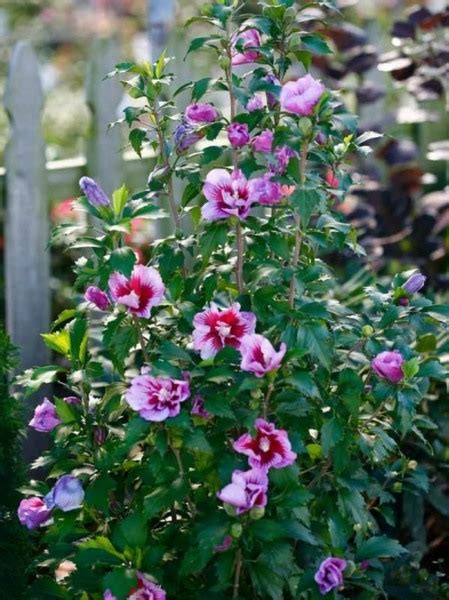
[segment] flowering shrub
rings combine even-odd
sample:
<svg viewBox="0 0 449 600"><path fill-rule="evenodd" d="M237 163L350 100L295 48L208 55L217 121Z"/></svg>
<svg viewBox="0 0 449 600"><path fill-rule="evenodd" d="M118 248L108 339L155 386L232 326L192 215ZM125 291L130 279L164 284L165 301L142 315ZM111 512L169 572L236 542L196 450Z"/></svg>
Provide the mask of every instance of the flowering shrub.
<svg viewBox="0 0 449 600"><path fill-rule="evenodd" d="M84 179L78 207L95 219L95 224L79 232L77 247L86 249L86 257L76 262L77 289L86 296L77 309L64 311L43 339L64 361L28 372L20 380L29 393L57 378L68 395L45 400L29 425L54 436L54 446L36 464L47 469L49 484L32 482L18 510L23 524L38 531L44 553L36 565L35 596L40 597L134 600L252 598L384 597L385 565L408 552L394 537L395 497L405 483L411 490L427 485L424 475L397 444L406 434L425 444L425 431L433 425L419 410L432 379L447 377L433 346L420 341L438 329L449 309L423 298L419 274L398 274L389 288L361 290L355 300L340 303L335 292L338 284L323 257L331 251L361 252L352 229L332 207L350 181L344 167L346 155L359 150L366 154L367 133L357 138L354 121L337 99L309 74L286 83L289 66L298 59L307 70L313 50L327 48L320 37L301 31L311 15L291 2L268 1L257 16L241 17L240 6L224 2L205 6L198 20L214 28L212 35L193 40L189 50L213 51L224 75L192 82L174 93L168 60L163 56L153 65L121 64L117 68L131 97L142 99L141 107L124 110L132 145L138 153L148 143L159 155L145 191L130 198L124 187L108 198L95 182ZM141 264L125 240L133 219L160 216L166 200L173 221L174 235L151 245L149 264ZM205 96L211 92L227 93L231 118L222 115ZM178 119L171 97L191 89L191 105ZM180 227L190 215L195 233L187 237ZM184 183L182 197L175 198L174 177ZM174 118L179 121L172 137L169 126ZM333 2L316 2L314 8Z"/></svg>

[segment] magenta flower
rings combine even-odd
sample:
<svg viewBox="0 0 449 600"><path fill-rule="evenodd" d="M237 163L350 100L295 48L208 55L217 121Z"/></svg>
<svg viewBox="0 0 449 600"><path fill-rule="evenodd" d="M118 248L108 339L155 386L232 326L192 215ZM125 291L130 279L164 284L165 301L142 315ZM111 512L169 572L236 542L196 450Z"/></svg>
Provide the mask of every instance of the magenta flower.
<svg viewBox="0 0 449 600"><path fill-rule="evenodd" d="M212 221L235 216L241 219L245 219L249 214L253 201L250 196L250 192L248 182L240 170L235 170L231 173L224 169L213 169L208 174L203 189L203 193L207 201L202 208L202 215L204 219Z"/></svg>
<svg viewBox="0 0 449 600"><path fill-rule="evenodd" d="M170 417L174 417L178 415L180 411L181 405L190 395L190 390L188 382L184 380L177 380L169 378L155 377L148 375L141 375L134 378L126 393L126 401L132 409L137 411L142 418L148 421L160 422Z"/></svg>
<svg viewBox="0 0 449 600"><path fill-rule="evenodd" d="M18 509L18 516L20 523L30 529L35 529L50 519L51 512L41 498L37 497L31 497L21 500Z"/></svg>
<svg viewBox="0 0 449 600"><path fill-rule="evenodd" d="M282 468L293 464L297 456L291 449L291 445L286 431L276 429L274 424L270 423L260 418L255 421L256 435L254 438L248 433L242 435L233 445L234 450L248 456L250 466L255 469L261 469L266 471L271 468Z"/></svg>
<svg viewBox="0 0 449 600"><path fill-rule="evenodd" d="M103 206L110 206L110 200L99 184L92 179L88 177L82 177L79 182L80 189L87 198L88 202L93 206L97 208Z"/></svg>
<svg viewBox="0 0 449 600"><path fill-rule="evenodd" d="M95 286L91 286L87 288L84 296L86 301L91 303L95 305L99 310L103 311L107 310L110 303L107 294L99 288Z"/></svg>
<svg viewBox="0 0 449 600"><path fill-rule="evenodd" d="M348 563L343 559L333 557L329 557L322 562L314 577L315 580L319 587L320 594L326 594L333 589L340 588L343 584L343 573Z"/></svg>
<svg viewBox="0 0 449 600"><path fill-rule="evenodd" d="M198 394L196 394L193 399L191 411L192 416L200 417L207 420L211 418L211 414L205 409L204 404L204 399Z"/></svg>
<svg viewBox="0 0 449 600"><path fill-rule="evenodd" d="M218 351L227 346L231 346L239 350L243 336L255 333L256 317L253 312L241 312L239 303L234 303L230 308L221 309L213 303L210 308L200 313L196 314L193 320L194 329L193 334L193 341L194 349L200 352L201 358L206 359L210 358L216 355Z"/></svg>
<svg viewBox="0 0 449 600"><path fill-rule="evenodd" d="M309 73L296 81L287 82L282 88L280 96L280 102L282 110L301 116L307 116L311 115L316 105L320 99L325 89L324 85L319 80L315 80Z"/></svg>
<svg viewBox="0 0 449 600"><path fill-rule="evenodd" d="M49 432L59 425L61 422L57 415L55 406L48 398L44 398L43 402L37 406L35 409L33 418L29 421L29 426L40 432Z"/></svg>
<svg viewBox="0 0 449 600"><path fill-rule="evenodd" d="M285 343L281 343L279 351L276 352L269 340L260 334L247 335L241 340L240 351L242 355L241 366L241 370L254 373L259 379L271 371L278 369L285 354L287 349Z"/></svg>
<svg viewBox="0 0 449 600"><path fill-rule="evenodd" d="M210 104L206 103L195 103L188 106L185 112L186 117L190 122L198 124L204 124L211 123L217 120L219 115L217 109Z"/></svg>
<svg viewBox="0 0 449 600"><path fill-rule="evenodd" d="M254 112L254 111L263 109L264 105L263 97L259 94L255 94L247 103L246 108L248 112Z"/></svg>
<svg viewBox="0 0 449 600"><path fill-rule="evenodd" d="M64 475L58 479L56 483L50 492L44 498L46 506L50 509L57 508L61 509L64 512L68 512L80 508L84 499L85 494L81 482L77 477L69 475Z"/></svg>
<svg viewBox="0 0 449 600"><path fill-rule="evenodd" d="M401 382L404 377L402 366L404 359L398 350L393 351L384 351L377 355L371 362L371 366L377 375L383 379L396 384Z"/></svg>
<svg viewBox="0 0 449 600"><path fill-rule="evenodd" d="M233 471L232 482L223 488L217 495L220 500L225 503L235 507L237 514L242 514L247 512L256 507L262 508L266 506L267 502L268 478L265 471L258 469L252 469L245 472L238 470Z"/></svg>
<svg viewBox="0 0 449 600"><path fill-rule="evenodd" d="M261 46L262 40L259 31L255 29L248 29L242 32L234 34L232 40L232 65L236 66L239 65L253 63L260 57L260 53L256 49ZM243 52L237 50L236 46L240 46L243 48Z"/></svg>
<svg viewBox="0 0 449 600"><path fill-rule="evenodd" d="M273 139L274 135L271 130L265 129L267 130L262 131L259 135L254 137L251 143L254 150L255 151L263 153L267 153L272 151Z"/></svg>
<svg viewBox="0 0 449 600"><path fill-rule="evenodd" d="M244 123L232 123L227 129L228 139L232 146L239 148L249 143L250 139L248 125Z"/></svg>
<svg viewBox="0 0 449 600"><path fill-rule="evenodd" d="M103 600L117 600L117 599L112 593L110 590L106 590L103 595Z"/></svg>
<svg viewBox="0 0 449 600"><path fill-rule="evenodd" d="M411 275L403 285L403 289L409 294L414 294L421 290L425 284L427 277L418 272Z"/></svg>
<svg viewBox="0 0 449 600"><path fill-rule="evenodd" d="M251 198L256 202L263 205L271 205L278 204L281 200L283 196L282 188L281 184L272 180L273 175L272 173L268 173L263 176L249 181Z"/></svg>
<svg viewBox="0 0 449 600"><path fill-rule="evenodd" d="M165 287L157 270L151 267L147 267L143 265L136 265L129 279L122 274L117 272L113 273L109 280L109 287L112 298L117 304L121 304L127 307L128 311L133 315L149 319L152 307L160 304L165 291Z"/></svg>

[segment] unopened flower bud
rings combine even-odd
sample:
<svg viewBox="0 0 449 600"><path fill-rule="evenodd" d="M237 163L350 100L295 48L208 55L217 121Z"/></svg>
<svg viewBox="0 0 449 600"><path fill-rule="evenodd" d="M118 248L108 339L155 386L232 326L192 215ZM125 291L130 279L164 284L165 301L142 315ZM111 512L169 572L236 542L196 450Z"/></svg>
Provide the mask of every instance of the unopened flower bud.
<svg viewBox="0 0 449 600"><path fill-rule="evenodd" d="M347 560L347 565L344 572L346 578L347 577L351 577L352 575L356 570L356 565L353 561L349 560Z"/></svg>
<svg viewBox="0 0 449 600"><path fill-rule="evenodd" d="M366 325L362 327L362 335L365 337L371 337L374 333L374 328L370 325Z"/></svg>
<svg viewBox="0 0 449 600"><path fill-rule="evenodd" d="M395 482L392 487L393 492L398 493L399 493L402 491L403 487L402 482Z"/></svg>
<svg viewBox="0 0 449 600"><path fill-rule="evenodd" d="M236 523L232 525L231 530L231 534L233 538L237 539L242 535L243 529L242 525L240 523Z"/></svg>
<svg viewBox="0 0 449 600"><path fill-rule="evenodd" d="M261 507L255 507L253 508L252 508L249 514L250 514L250 518L253 520L258 520L264 517L265 513L265 508Z"/></svg>
<svg viewBox="0 0 449 600"><path fill-rule="evenodd" d="M416 460L410 460L407 465L408 469L412 470L416 470L418 464Z"/></svg>

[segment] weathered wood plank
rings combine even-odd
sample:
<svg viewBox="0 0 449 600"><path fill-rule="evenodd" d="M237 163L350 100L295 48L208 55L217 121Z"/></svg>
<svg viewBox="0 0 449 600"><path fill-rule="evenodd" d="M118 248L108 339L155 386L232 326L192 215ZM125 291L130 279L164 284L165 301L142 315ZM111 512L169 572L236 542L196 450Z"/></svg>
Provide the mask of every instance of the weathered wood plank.
<svg viewBox="0 0 449 600"><path fill-rule="evenodd" d="M8 331L13 341L20 349L22 367L26 368L48 362L49 354L39 334L48 330L50 318L49 254L46 249L48 238L48 203L45 168L45 151L41 128L41 116L43 96L36 57L29 43L19 42L15 48L11 60L5 95L5 105L10 121L10 138L5 156L7 197L5 239L6 318Z"/></svg>
<svg viewBox="0 0 449 600"><path fill-rule="evenodd" d="M170 31L173 25L175 14L176 5L175 0L147 0L147 15L149 42L151 53L151 60L154 62L166 47Z"/></svg>
<svg viewBox="0 0 449 600"><path fill-rule="evenodd" d="M87 171L89 175L98 181L108 195L122 185L124 173L122 152L123 140L120 129L116 127L109 129L108 125L118 119L118 107L122 97L122 88L116 79L104 79L105 75L112 70L119 61L119 46L116 39L98 39L93 44L87 72L86 85L86 94L87 102L92 112L92 128L87 148Z"/></svg>

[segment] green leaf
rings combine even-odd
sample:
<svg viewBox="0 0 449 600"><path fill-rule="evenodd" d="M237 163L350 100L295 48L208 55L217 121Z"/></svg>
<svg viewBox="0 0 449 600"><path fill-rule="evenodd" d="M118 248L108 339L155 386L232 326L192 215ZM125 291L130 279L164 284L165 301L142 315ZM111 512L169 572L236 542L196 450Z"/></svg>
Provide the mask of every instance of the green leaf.
<svg viewBox="0 0 449 600"><path fill-rule="evenodd" d="M416 346L416 351L420 353L424 353L433 352L436 350L437 342L437 337L433 334L429 333L421 336L418 338Z"/></svg>
<svg viewBox="0 0 449 600"><path fill-rule="evenodd" d="M120 217L127 202L129 197L129 192L125 185L124 185L113 192L112 197L112 206L114 214L118 217Z"/></svg>
<svg viewBox="0 0 449 600"><path fill-rule="evenodd" d="M102 550L118 558L123 560L124 556L115 548L111 541L107 537L103 536L99 536L83 541L79 543L79 548L84 549L95 549Z"/></svg>
<svg viewBox="0 0 449 600"><path fill-rule="evenodd" d="M258 597L265 598L268 596L274 600L279 600L284 597L283 593L284 583L284 579L261 562L252 562L248 568L254 590L257 594Z"/></svg>
<svg viewBox="0 0 449 600"><path fill-rule="evenodd" d="M343 427L339 421L334 417L328 421L322 426L321 431L321 444L325 455L328 456L331 449L343 438L344 432Z"/></svg>
<svg viewBox="0 0 449 600"><path fill-rule="evenodd" d="M363 381L357 373L351 369L347 368L341 371L339 375L339 384L338 389L343 402L348 410L353 416L357 416L362 398L362 393L364 389L364 385Z"/></svg>
<svg viewBox="0 0 449 600"><path fill-rule="evenodd" d="M405 375L407 379L410 379L414 377L419 371L419 358L415 357L403 363L402 368Z"/></svg>
<svg viewBox="0 0 449 600"><path fill-rule="evenodd" d="M295 190L290 199L294 207L298 209L301 219L301 223L303 227L307 227L308 224L312 215L318 208L321 202L321 197L319 193L316 189L302 187Z"/></svg>
<svg viewBox="0 0 449 600"><path fill-rule="evenodd" d="M303 324L298 329L297 344L306 350L322 364L325 368L330 368L333 352L332 338L326 325L318 322Z"/></svg>
<svg viewBox="0 0 449 600"><path fill-rule="evenodd" d="M317 35L309 34L301 36L301 40L304 46L308 49L317 54L331 54L333 53L331 49L328 45L322 38Z"/></svg>
<svg viewBox="0 0 449 600"><path fill-rule="evenodd" d="M367 540L361 544L356 553L356 561L369 560L375 558L394 558L399 556L403 553L407 551L398 541L384 536L377 536Z"/></svg>
<svg viewBox="0 0 449 600"><path fill-rule="evenodd" d="M67 370L60 366L49 365L44 367L40 367L33 369L29 369L17 377L15 381L18 385L25 387L25 396L28 396L35 392L43 385L54 382L59 372L64 372Z"/></svg>
<svg viewBox="0 0 449 600"><path fill-rule="evenodd" d="M191 363L192 359L188 353L183 349L169 340L165 340L161 345L160 350L162 357L168 359L175 359Z"/></svg>
<svg viewBox="0 0 449 600"><path fill-rule="evenodd" d="M109 495L116 487L116 482L106 473L102 473L91 483L89 485L86 490L86 502L87 504L96 508L106 514L109 514Z"/></svg>
<svg viewBox="0 0 449 600"><path fill-rule="evenodd" d="M84 364L86 358L88 337L87 326L87 321L86 317L77 317L69 326L68 328L70 332L70 352L72 360L76 360L83 364Z"/></svg>
<svg viewBox="0 0 449 600"><path fill-rule="evenodd" d="M286 381L297 389L303 394L309 397L315 398L319 398L320 396L319 390L314 380L308 371L295 371Z"/></svg>
<svg viewBox="0 0 449 600"><path fill-rule="evenodd" d="M420 377L428 377L442 381L446 380L449 376L449 371L443 367L441 363L435 360L431 360L422 364L419 370L418 375Z"/></svg>
<svg viewBox="0 0 449 600"><path fill-rule="evenodd" d="M137 577L134 571L123 567L114 570L108 574L103 579L103 585L105 590L109 589L118 600L126 600L131 589L137 586Z"/></svg>
<svg viewBox="0 0 449 600"><path fill-rule="evenodd" d="M63 329L54 333L42 334L42 337L47 347L67 357L70 355L70 334L68 329Z"/></svg>
<svg viewBox="0 0 449 600"><path fill-rule="evenodd" d="M63 400L55 397L54 402L56 407L56 411L58 416L63 424L69 424L77 421L79 417L79 413L77 411L75 406L69 404Z"/></svg>
<svg viewBox="0 0 449 600"><path fill-rule="evenodd" d="M209 225L201 237L200 241L200 245L203 261L205 264L214 250L215 251L218 246L225 246L228 236L228 224L221 222L215 222Z"/></svg>
<svg viewBox="0 0 449 600"><path fill-rule="evenodd" d="M109 265L112 271L117 271L123 274L128 277L130 276L136 262L136 257L135 253L133 249L128 247L122 247L124 248L119 248L111 252L109 259Z"/></svg>
<svg viewBox="0 0 449 600"><path fill-rule="evenodd" d="M113 534L114 543L119 547L123 549L127 546L133 548L143 548L146 542L148 534L148 525L146 519L140 514L136 512L130 515L119 523Z"/></svg>

